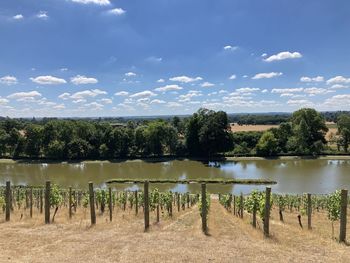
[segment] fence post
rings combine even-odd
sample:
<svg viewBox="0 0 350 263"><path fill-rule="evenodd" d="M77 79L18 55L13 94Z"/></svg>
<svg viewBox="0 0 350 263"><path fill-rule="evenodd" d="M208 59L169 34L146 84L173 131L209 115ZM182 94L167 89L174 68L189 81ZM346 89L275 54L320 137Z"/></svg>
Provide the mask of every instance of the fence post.
<svg viewBox="0 0 350 263"><path fill-rule="evenodd" d="M6 183L5 200L5 206L6 206L5 210L6 210L5 212L6 216L5 214L5 219L6 221L10 221L10 217L11 201L11 185L10 181L7 181Z"/></svg>
<svg viewBox="0 0 350 263"><path fill-rule="evenodd" d="M269 235L269 227L270 209L270 203L271 193L271 189L270 187L266 187L265 202L264 220L264 234L267 238Z"/></svg>
<svg viewBox="0 0 350 263"><path fill-rule="evenodd" d="M45 224L49 224L50 222L50 197L51 187L51 183L50 181L46 181L45 192Z"/></svg>
<svg viewBox="0 0 350 263"><path fill-rule="evenodd" d="M144 183L144 219L145 231L147 231L149 227L149 183L150 182L146 181Z"/></svg>
<svg viewBox="0 0 350 263"><path fill-rule="evenodd" d="M345 242L346 240L346 230L347 216L347 212L348 194L348 190L343 190L345 189L341 190L341 204L340 223L340 227L339 242Z"/></svg>
<svg viewBox="0 0 350 263"><path fill-rule="evenodd" d="M202 226L202 230L206 235L207 233L207 210L206 193L206 184L204 183L202 183L201 188L201 212Z"/></svg>
<svg viewBox="0 0 350 263"><path fill-rule="evenodd" d="M311 220L312 214L312 206L311 195L309 192L307 195L307 206L308 222L308 229L311 230L312 228Z"/></svg>
<svg viewBox="0 0 350 263"><path fill-rule="evenodd" d="M30 194L29 198L30 204L30 218L32 218L33 212L33 187L30 187L29 194Z"/></svg>
<svg viewBox="0 0 350 263"><path fill-rule="evenodd" d="M95 207L95 203L93 184L92 182L89 182L89 194L90 210L91 220L91 224L94 225L96 224L96 220Z"/></svg>
<svg viewBox="0 0 350 263"><path fill-rule="evenodd" d="M112 213L113 209L112 202L112 190L110 186L109 189L109 214L110 222L112 222Z"/></svg>

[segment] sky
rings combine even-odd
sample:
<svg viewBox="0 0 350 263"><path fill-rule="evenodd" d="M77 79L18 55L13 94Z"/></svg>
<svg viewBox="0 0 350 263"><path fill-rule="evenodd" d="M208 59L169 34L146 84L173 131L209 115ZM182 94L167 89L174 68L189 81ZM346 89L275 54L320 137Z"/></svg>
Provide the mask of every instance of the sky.
<svg viewBox="0 0 350 263"><path fill-rule="evenodd" d="M350 0L258 0L96 0L0 0L0 116L19 117L73 117L134 116L190 114L202 107L234 113L247 112L291 112L302 107L312 107L321 111L350 110Z"/></svg>

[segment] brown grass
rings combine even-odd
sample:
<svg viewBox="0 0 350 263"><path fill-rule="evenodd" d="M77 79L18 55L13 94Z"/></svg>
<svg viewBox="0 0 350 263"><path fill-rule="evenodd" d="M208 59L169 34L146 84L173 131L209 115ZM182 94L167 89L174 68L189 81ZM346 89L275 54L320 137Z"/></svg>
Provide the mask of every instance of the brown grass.
<svg viewBox="0 0 350 263"><path fill-rule="evenodd" d="M209 217L209 236L204 236L201 231L200 215L197 206L180 212L174 211L174 218L170 219L164 213L159 224L152 223L150 231L144 234L142 210L137 217L131 210L124 212L120 209L115 210L113 223L108 222L108 213L98 216L96 226L90 228L88 211L84 209L79 209L72 220L67 219L67 209L61 209L58 214L55 223L50 225L43 225L44 217L35 209L33 219L28 218L29 210L25 211L24 217L20 220L20 213L15 212L10 223L0 222L0 247L1 253L0 262L260 262L349 262L350 254L350 248L340 244L330 238L330 223L325 217L325 213L315 213L313 223L315 228L311 231L299 228L296 219L296 213L285 213L285 224L278 221L277 211L273 210L270 229L272 236L268 239L264 238L261 229L254 229L249 225L250 217L246 213L243 220L237 218L223 208L216 199L212 199ZM151 222L155 222L155 214L151 213Z"/></svg>

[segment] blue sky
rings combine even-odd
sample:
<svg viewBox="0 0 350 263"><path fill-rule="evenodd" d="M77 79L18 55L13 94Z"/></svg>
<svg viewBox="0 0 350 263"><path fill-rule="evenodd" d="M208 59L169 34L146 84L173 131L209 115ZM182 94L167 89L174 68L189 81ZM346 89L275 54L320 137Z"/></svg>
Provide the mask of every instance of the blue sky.
<svg viewBox="0 0 350 263"><path fill-rule="evenodd" d="M202 107L231 112L281 112L292 111L302 107L313 107L319 110L350 110L350 1L346 0L310 0L306 1L268 0L255 1L249 0L133 0L2 0L0 6L0 115L13 117L72 116L114 116L180 114L189 114Z"/></svg>

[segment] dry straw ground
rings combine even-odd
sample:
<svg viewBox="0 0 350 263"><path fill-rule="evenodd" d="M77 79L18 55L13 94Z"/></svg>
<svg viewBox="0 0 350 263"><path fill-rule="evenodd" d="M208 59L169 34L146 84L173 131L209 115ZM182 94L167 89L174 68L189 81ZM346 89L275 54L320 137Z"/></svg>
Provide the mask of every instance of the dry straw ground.
<svg viewBox="0 0 350 263"><path fill-rule="evenodd" d="M123 212L119 209L114 212L114 218L112 223L108 222L108 213L98 216L96 226L89 227L89 211L78 210L73 219L69 220L65 209L60 210L54 224L48 225L43 224L44 218L35 210L33 219L28 218L29 211L25 211L23 218L19 220L20 216L18 212L13 215L10 223L0 222L0 262L152 262L299 262L350 262L350 247L339 244L331 238L331 224L324 213L315 213L313 219L314 229L310 231L299 227L296 219L297 213L285 213L285 223L279 223L277 211L272 211L271 232L271 238L267 239L263 237L259 222L258 229L253 229L249 224L250 216L246 214L242 220L227 211L214 198L212 202L209 217L209 236L202 235L199 212L197 207L174 213L174 218L170 219L163 215L162 220L158 225L153 223L148 233L143 233L143 217L142 212L136 217L133 211ZM155 221L154 213L151 214L151 222Z"/></svg>

